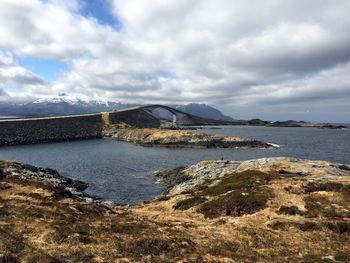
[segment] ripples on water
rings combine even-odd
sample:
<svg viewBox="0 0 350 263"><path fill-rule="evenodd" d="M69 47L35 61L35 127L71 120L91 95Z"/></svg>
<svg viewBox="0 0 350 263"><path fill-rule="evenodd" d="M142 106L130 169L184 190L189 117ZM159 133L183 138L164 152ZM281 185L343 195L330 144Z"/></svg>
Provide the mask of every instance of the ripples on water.
<svg viewBox="0 0 350 263"><path fill-rule="evenodd" d="M243 160L274 156L292 156L309 159L318 159L350 164L350 129L340 130L335 130L311 128L288 128L241 126L225 126L220 129L207 129L198 131L214 134L222 134L254 139L278 144L282 147L278 149L173 149L157 147L143 147L124 142L119 142L111 140L92 140L5 147L0 148L0 159L9 159L45 167L50 167L56 169L64 175L87 182L91 185L86 192L117 203L130 204L137 203L148 200L161 193L163 189L151 175L153 171L180 166L185 166L202 160L223 158L231 160Z"/></svg>

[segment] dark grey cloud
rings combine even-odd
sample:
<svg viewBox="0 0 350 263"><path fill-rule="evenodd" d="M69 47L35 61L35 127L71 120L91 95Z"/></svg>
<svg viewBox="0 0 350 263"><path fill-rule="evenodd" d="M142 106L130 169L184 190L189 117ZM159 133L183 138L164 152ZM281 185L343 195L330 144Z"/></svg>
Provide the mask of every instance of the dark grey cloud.
<svg viewBox="0 0 350 263"><path fill-rule="evenodd" d="M4 89L0 87L0 97L5 96L7 96L7 94Z"/></svg>
<svg viewBox="0 0 350 263"><path fill-rule="evenodd" d="M16 83L23 86L28 85L44 85L48 83L43 79L40 77L33 74L21 74L17 76L12 80Z"/></svg>

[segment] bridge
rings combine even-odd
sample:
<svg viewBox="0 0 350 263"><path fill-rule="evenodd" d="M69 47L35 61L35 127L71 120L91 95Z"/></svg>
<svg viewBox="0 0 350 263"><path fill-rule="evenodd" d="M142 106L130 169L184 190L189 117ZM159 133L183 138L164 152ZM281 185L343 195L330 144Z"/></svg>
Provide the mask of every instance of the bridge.
<svg viewBox="0 0 350 263"><path fill-rule="evenodd" d="M113 123L123 122L133 126L139 127L160 126L160 119L153 115L153 111L156 109L163 109L169 112L172 116L172 124L175 125L226 125L231 123L229 121L217 120L215 119L203 118L168 106L157 104L148 105L140 106L118 110L109 113L110 117L110 122Z"/></svg>
<svg viewBox="0 0 350 263"><path fill-rule="evenodd" d="M79 139L97 138L101 138L103 129L105 126L113 124L124 123L136 128L158 128L162 125L162 120L154 116L153 111L159 108L164 109L172 114L172 125L222 125L233 124L233 122L203 118L167 106L154 104L155 105L148 105L101 113L64 116L45 117L33 118L0 120L0 145L24 144L29 143L38 143Z"/></svg>

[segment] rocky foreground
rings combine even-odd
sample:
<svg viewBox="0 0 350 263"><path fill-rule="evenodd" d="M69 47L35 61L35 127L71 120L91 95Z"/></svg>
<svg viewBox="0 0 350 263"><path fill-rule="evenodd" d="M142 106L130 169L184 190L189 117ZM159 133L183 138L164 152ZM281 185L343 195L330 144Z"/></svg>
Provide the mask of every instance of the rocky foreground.
<svg viewBox="0 0 350 263"><path fill-rule="evenodd" d="M239 148L243 147L266 148L273 148L278 147L275 145L255 140L246 140L236 137L217 135L211 135L202 133L183 130L166 130L145 128L141 129L127 128L122 129L110 129L103 132L103 137L111 138L116 140L129 142L145 146L161 146L177 148L192 147L196 147L211 148L215 147L220 148Z"/></svg>
<svg viewBox="0 0 350 263"><path fill-rule="evenodd" d="M188 167L179 168L155 173L168 187L167 195L148 203L131 207L111 206L90 202L83 197L74 195L70 190L71 184L51 170L42 169L11 162L0 162L0 261L5 262L273 262L350 262L350 166L322 161L310 161L293 158L266 158L242 162L228 161L204 161Z"/></svg>

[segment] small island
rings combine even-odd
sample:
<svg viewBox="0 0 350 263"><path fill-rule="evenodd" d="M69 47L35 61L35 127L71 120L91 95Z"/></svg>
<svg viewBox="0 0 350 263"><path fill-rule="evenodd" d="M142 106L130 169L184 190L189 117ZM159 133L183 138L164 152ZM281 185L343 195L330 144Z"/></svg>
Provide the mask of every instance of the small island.
<svg viewBox="0 0 350 263"><path fill-rule="evenodd" d="M149 128L110 128L103 131L103 136L106 138L111 138L120 141L124 141L146 146L161 146L175 148L188 148L192 147L211 148L215 147L218 148L241 148L245 147L256 148L278 148L278 145L263 142L255 140L246 140L241 138L228 136L216 135L212 135L184 130L163 129Z"/></svg>

